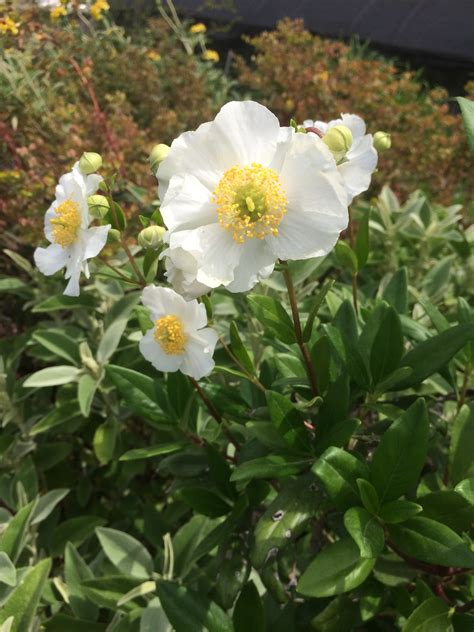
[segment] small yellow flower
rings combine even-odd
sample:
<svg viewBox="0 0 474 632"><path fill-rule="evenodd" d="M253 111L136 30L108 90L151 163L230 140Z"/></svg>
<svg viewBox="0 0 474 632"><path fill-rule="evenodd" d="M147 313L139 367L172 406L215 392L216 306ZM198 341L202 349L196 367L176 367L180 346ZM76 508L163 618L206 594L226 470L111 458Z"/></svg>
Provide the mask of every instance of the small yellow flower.
<svg viewBox="0 0 474 632"><path fill-rule="evenodd" d="M67 14L67 10L63 5L59 5L61 6L53 7L50 11L50 19L54 21L58 20L62 16L66 16Z"/></svg>
<svg viewBox="0 0 474 632"><path fill-rule="evenodd" d="M155 51L151 50L146 53L147 58L151 60L152 61L160 61L161 57L161 55Z"/></svg>
<svg viewBox="0 0 474 632"><path fill-rule="evenodd" d="M219 53L216 51L211 49L207 49L202 55L202 59L205 61L216 62L218 62L220 58Z"/></svg>
<svg viewBox="0 0 474 632"><path fill-rule="evenodd" d="M207 29L204 23L197 23L190 27L190 33L195 34L205 33Z"/></svg>
<svg viewBox="0 0 474 632"><path fill-rule="evenodd" d="M102 17L102 13L107 12L110 8L110 6L106 0L97 0L90 6L90 13L93 19L99 21Z"/></svg>
<svg viewBox="0 0 474 632"><path fill-rule="evenodd" d="M8 16L4 16L3 18L0 18L0 33L5 34L10 33L15 36L18 35L19 30L18 29L19 23L15 23L13 19Z"/></svg>

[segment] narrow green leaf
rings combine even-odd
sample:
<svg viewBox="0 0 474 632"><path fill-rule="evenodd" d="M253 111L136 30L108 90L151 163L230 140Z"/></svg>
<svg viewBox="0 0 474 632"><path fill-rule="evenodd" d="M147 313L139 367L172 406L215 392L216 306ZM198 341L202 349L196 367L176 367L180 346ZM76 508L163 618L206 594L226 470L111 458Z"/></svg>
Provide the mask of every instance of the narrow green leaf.
<svg viewBox="0 0 474 632"><path fill-rule="evenodd" d="M113 354L116 350L127 324L131 313L134 307L138 302L141 295L137 292L131 292L114 304L107 318L110 323L105 331L104 335L99 344L97 352L97 360L100 364L104 364Z"/></svg>
<svg viewBox="0 0 474 632"><path fill-rule="evenodd" d="M16 515L10 520L4 532L0 537L0 551L6 553L11 560L15 563L19 557L24 545L27 531L31 521L31 517L38 501L34 500L18 511Z"/></svg>
<svg viewBox="0 0 474 632"><path fill-rule="evenodd" d="M34 332L33 337L32 335L33 340L56 355L76 365L80 365L80 359L77 342L61 331L51 330L41 330L41 329Z"/></svg>
<svg viewBox="0 0 474 632"><path fill-rule="evenodd" d="M37 313L51 312L61 310L86 309L90 310L95 308L95 300L93 296L82 293L79 297L73 297L61 295L54 296L42 301L32 308L32 312Z"/></svg>
<svg viewBox="0 0 474 632"><path fill-rule="evenodd" d="M378 557L384 548L385 541L383 529L375 517L362 507L352 507L345 512L344 517L344 524L347 530L354 540L359 548L360 554L362 558L374 558Z"/></svg>
<svg viewBox="0 0 474 632"><path fill-rule="evenodd" d="M230 343L231 351L239 361L245 368L249 373L254 374L255 372L255 368L251 359L243 343L238 330L236 323L232 321L229 332L230 336Z"/></svg>
<svg viewBox="0 0 474 632"><path fill-rule="evenodd" d="M359 268L358 259L356 254L347 242L339 240L335 247L335 253L338 260L341 266L348 269L351 273L357 273Z"/></svg>
<svg viewBox="0 0 474 632"><path fill-rule="evenodd" d="M124 596L140 584L142 580L136 577L132 577L127 575L114 575L85 580L81 584L81 591L88 600L101 608L110 609L113 613L117 612L117 602ZM136 608L136 604L131 601L121 606L121 610L128 612Z"/></svg>
<svg viewBox="0 0 474 632"><path fill-rule="evenodd" d="M102 518L91 515L80 515L62 522L55 528L52 535L51 554L55 557L62 554L67 543L70 542L76 546L80 546L83 542L93 535L95 528L103 525L106 521Z"/></svg>
<svg viewBox="0 0 474 632"><path fill-rule="evenodd" d="M23 384L23 387L28 388L33 388L48 387L66 384L77 380L80 373L80 369L69 365L63 365L61 366L49 367L36 372L28 377Z"/></svg>
<svg viewBox="0 0 474 632"><path fill-rule="evenodd" d="M329 597L350 591L363 583L373 569L375 563L375 559L364 559L360 557L359 549L352 539L348 538L330 545L321 551L306 569L300 578L297 587L297 592L307 597Z"/></svg>
<svg viewBox="0 0 474 632"><path fill-rule="evenodd" d="M400 314L406 314L408 310L408 279L406 267L402 267L394 274L385 288L382 297L387 302Z"/></svg>
<svg viewBox="0 0 474 632"><path fill-rule="evenodd" d="M14 565L7 554L3 550L0 553L0 584L5 584L11 587L15 586L17 582L17 576L16 569Z"/></svg>
<svg viewBox="0 0 474 632"><path fill-rule="evenodd" d="M48 492L39 498L37 503L32 512L31 517L31 525L39 524L49 516L57 505L66 497L70 490L68 489L56 489Z"/></svg>
<svg viewBox="0 0 474 632"><path fill-rule="evenodd" d="M138 372L130 369L108 364L105 369L107 375L116 387L127 405L132 411L147 420L158 423L169 423L157 401L157 395L155 385L153 379Z"/></svg>
<svg viewBox="0 0 474 632"><path fill-rule="evenodd" d="M268 332L275 335L278 339L287 344L291 344L295 342L295 334L293 324L288 314L282 305L276 300L268 296L253 294L246 296L253 313Z"/></svg>
<svg viewBox="0 0 474 632"><path fill-rule="evenodd" d="M363 478L367 479L369 476L369 470L366 464L347 452L339 448L333 447L329 447L315 463L312 469L313 473L321 480L328 494L339 509L345 509L350 506L359 502L359 493L357 483L357 478Z"/></svg>
<svg viewBox="0 0 474 632"><path fill-rule="evenodd" d="M474 153L474 101L471 100L464 97L457 97L456 99L458 103L461 110L462 115L467 139L472 152Z"/></svg>
<svg viewBox="0 0 474 632"><path fill-rule="evenodd" d="M360 497L364 506L369 513L377 514L380 507L380 503L377 492L373 485L368 481L364 479L360 478L356 480L359 491Z"/></svg>
<svg viewBox="0 0 474 632"><path fill-rule="evenodd" d="M473 457L474 435L474 406L465 404L459 411L453 425L449 453L449 464L450 480L453 485L455 485L462 480L474 476L474 461Z"/></svg>
<svg viewBox="0 0 474 632"><path fill-rule="evenodd" d="M99 527L95 530L104 552L110 561L118 570L124 574L143 579L147 579L152 575L154 568L152 559L150 554L140 542L126 533L114 529L102 527Z"/></svg>
<svg viewBox="0 0 474 632"><path fill-rule="evenodd" d="M383 505L379 511L379 517L384 521L388 523L397 523L404 522L422 511L422 506L416 503L402 499L398 500L395 500Z"/></svg>
<svg viewBox="0 0 474 632"><path fill-rule="evenodd" d="M421 604L414 610L402 628L402 632L449 632L450 608L444 601L436 597L432 597Z"/></svg>
<svg viewBox="0 0 474 632"><path fill-rule="evenodd" d="M374 385L376 386L385 378L398 368L403 354L403 337L400 319L397 313L393 307L388 307L382 320L371 349L370 358L370 371Z"/></svg>
<svg viewBox="0 0 474 632"><path fill-rule="evenodd" d="M69 542L66 546L64 557L64 565L65 577L67 588L69 594L70 606L75 615L79 618L95 621L98 616L98 607L92 602L87 599L82 591L81 586L82 582L93 579L94 575L76 549L73 544Z"/></svg>
<svg viewBox="0 0 474 632"><path fill-rule="evenodd" d="M89 416L95 393L99 384L98 380L88 373L84 373L79 379L78 384L78 390L77 397L81 413L86 418Z"/></svg>
<svg viewBox="0 0 474 632"><path fill-rule="evenodd" d="M369 223L370 219L370 207L364 214L361 220L359 221L356 239L355 250L358 262L358 269L361 270L365 265L368 259L370 248Z"/></svg>
<svg viewBox="0 0 474 632"><path fill-rule="evenodd" d="M265 632L265 613L263 604L254 583L250 581L243 588L235 605L233 613L233 620L235 632Z"/></svg>
<svg viewBox="0 0 474 632"><path fill-rule="evenodd" d="M306 343L310 340L315 319L328 293L334 285L334 280L328 280L319 290L315 296L312 300L311 310L308 316L303 332L303 339Z"/></svg>
<svg viewBox="0 0 474 632"><path fill-rule="evenodd" d="M444 524L449 527L454 531L458 533L469 530L474 523L474 507L469 501L456 491L450 490L442 490L429 493L416 500L423 507L423 516Z"/></svg>
<svg viewBox="0 0 474 632"><path fill-rule="evenodd" d="M182 449L184 444L179 442L171 442L149 447L132 449L128 451L121 456L119 460L124 461L143 460L166 454L174 453Z"/></svg>
<svg viewBox="0 0 474 632"><path fill-rule="evenodd" d="M234 482L241 481L247 481L256 478L263 478L284 477L295 474L302 470L310 462L307 460L296 460L277 455L272 455L263 457L244 462L235 468L233 472L230 480Z"/></svg>

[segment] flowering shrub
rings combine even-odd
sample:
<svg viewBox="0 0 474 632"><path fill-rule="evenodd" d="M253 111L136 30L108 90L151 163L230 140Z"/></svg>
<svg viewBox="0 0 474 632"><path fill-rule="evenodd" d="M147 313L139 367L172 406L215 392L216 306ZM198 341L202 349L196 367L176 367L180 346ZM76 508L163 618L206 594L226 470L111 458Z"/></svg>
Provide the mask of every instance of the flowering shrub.
<svg viewBox="0 0 474 632"><path fill-rule="evenodd" d="M2 632L91 630L121 632L208 630L212 632L285 631L421 630L434 621L438 630L472 630L473 426L470 379L474 356L474 314L468 303L467 267L474 234L460 223L460 207L435 206L419 190L402 204L387 186L371 205L354 197L368 188L381 150L389 144L386 132L373 137L358 116L283 126L265 106L247 101L227 103L212 121L154 148L149 159L157 179L161 208L144 202L128 221L115 193L123 188L118 176L101 176L102 156L87 151L60 180L43 222L48 246L35 249L36 270L27 259L7 249L18 275L0 278L0 288L18 308L11 315L23 330L0 341L0 409L2 413L0 496L0 623ZM467 133L474 134L474 118L467 117Z"/></svg>
<svg viewBox="0 0 474 632"><path fill-rule="evenodd" d="M282 121L293 115L298 120L328 118L339 112L355 112L369 121L370 131L390 130L392 134L392 151L382 156L375 180L379 185L388 181L395 191L406 195L417 187L433 194L439 201L450 202L455 194L469 195L472 191L468 175L472 169L472 162L463 133L460 117L450 112L448 93L442 88L426 89L414 71L398 70L393 63L384 59L362 56L344 43L315 36L306 31L301 20L282 20L275 31L264 33L248 40L256 50L250 64L240 60L238 67L239 80L279 116Z"/></svg>

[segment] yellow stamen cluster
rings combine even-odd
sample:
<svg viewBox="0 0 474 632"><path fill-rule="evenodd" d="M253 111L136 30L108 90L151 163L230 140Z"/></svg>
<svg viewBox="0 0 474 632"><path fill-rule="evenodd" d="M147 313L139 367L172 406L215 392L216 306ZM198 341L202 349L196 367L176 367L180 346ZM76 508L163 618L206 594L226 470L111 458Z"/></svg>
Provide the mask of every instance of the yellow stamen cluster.
<svg viewBox="0 0 474 632"><path fill-rule="evenodd" d="M10 33L15 36L18 35L19 30L18 29L19 24L14 22L14 20L8 16L3 16L5 17L0 18L0 33L5 34Z"/></svg>
<svg viewBox="0 0 474 632"><path fill-rule="evenodd" d="M90 14L94 20L100 20L102 16L102 13L109 11L110 6L106 0L97 0L90 6Z"/></svg>
<svg viewBox="0 0 474 632"><path fill-rule="evenodd" d="M66 8L64 6L60 5L61 6L53 7L50 11L50 19L54 21L59 20L59 18L63 16L67 16L68 13Z"/></svg>
<svg viewBox="0 0 474 632"><path fill-rule="evenodd" d="M203 52L202 57L203 60L217 63L219 61L220 57L218 52L212 49L208 49Z"/></svg>
<svg viewBox="0 0 474 632"><path fill-rule="evenodd" d="M198 34L206 32L207 28L206 27L203 23L197 23L193 25L192 25L190 29L190 33L194 34Z"/></svg>
<svg viewBox="0 0 474 632"><path fill-rule="evenodd" d="M168 355L179 355L184 353L185 349L186 337L181 320L176 316L172 315L168 315L156 320L154 338L160 345L163 351Z"/></svg>
<svg viewBox="0 0 474 632"><path fill-rule="evenodd" d="M265 167L257 162L245 167L235 166L225 172L213 194L213 201L217 206L217 210L219 222L226 230L232 231L232 237L238 243L243 243L248 239L256 238L263 239L268 235L278 235L278 227L287 209L287 200L283 192L279 176L273 169Z"/></svg>
<svg viewBox="0 0 474 632"><path fill-rule="evenodd" d="M58 244L63 248L69 246L76 241L81 222L81 218L78 204L72 200L68 199L60 204L55 211L57 217L52 218L50 222L52 226L52 235L54 243Z"/></svg>

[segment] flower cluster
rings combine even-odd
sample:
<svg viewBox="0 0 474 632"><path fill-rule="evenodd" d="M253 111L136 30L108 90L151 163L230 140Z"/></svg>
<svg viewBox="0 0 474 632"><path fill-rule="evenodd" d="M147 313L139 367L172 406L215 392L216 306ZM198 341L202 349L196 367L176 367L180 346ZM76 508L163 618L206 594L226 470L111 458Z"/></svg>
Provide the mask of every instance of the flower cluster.
<svg viewBox="0 0 474 632"><path fill-rule="evenodd" d="M160 144L151 152L150 163L157 176L161 215L166 228L151 224L141 232L138 241L143 249L158 250L163 239L166 245L160 256L165 262L165 275L175 290L150 285L143 290L142 301L149 308L154 323L139 343L141 352L158 370L179 371L195 379L208 375L214 366L212 356L217 340L215 331L207 327L206 309L196 299L214 288L222 287L231 292L245 292L270 275L278 261L301 260L324 256L332 250L348 223L348 206L354 197L368 188L377 163L377 154L372 136L366 133L365 124L359 117L347 114L328 123L305 121L303 126L282 127L276 117L265 107L253 101L227 103L212 121L201 125L197 130L183 133L169 147ZM80 271L89 274L87 260L97 255L105 244L110 225L89 228L92 216L104 217L96 209L99 196L94 196L102 179L94 173L102 164L98 154L85 154L71 172L62 177L56 191L56 200L45 215L45 234L51 245L35 251L36 266L45 274L52 274L64 266L69 281L65 294L78 295Z"/></svg>
<svg viewBox="0 0 474 632"><path fill-rule="evenodd" d="M10 16L6 15L0 19L0 34L5 35L9 33L14 36L18 35L19 31L19 24L13 20Z"/></svg>

